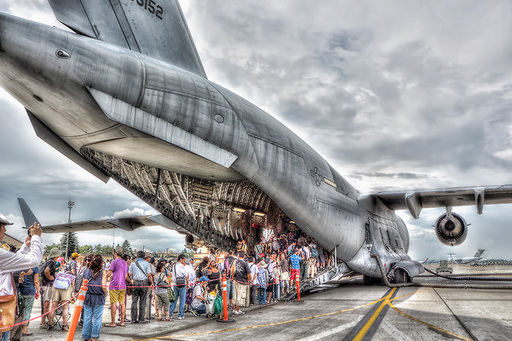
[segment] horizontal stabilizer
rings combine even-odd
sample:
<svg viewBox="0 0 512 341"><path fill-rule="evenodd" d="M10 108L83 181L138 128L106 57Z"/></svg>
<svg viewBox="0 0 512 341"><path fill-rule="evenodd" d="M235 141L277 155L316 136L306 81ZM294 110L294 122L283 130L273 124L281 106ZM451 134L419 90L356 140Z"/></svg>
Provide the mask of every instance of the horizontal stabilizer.
<svg viewBox="0 0 512 341"><path fill-rule="evenodd" d="M126 48L158 59L172 64L206 78L206 75L181 9L177 0L56 0L48 0L57 19L77 33Z"/></svg>
<svg viewBox="0 0 512 341"><path fill-rule="evenodd" d="M149 214L144 216L139 216L126 218L110 219L91 221L74 222L49 226L45 226L43 229L45 233L52 233L75 232L111 229L119 228L126 231L131 231L144 226L155 226L157 225L153 220L149 219Z"/></svg>

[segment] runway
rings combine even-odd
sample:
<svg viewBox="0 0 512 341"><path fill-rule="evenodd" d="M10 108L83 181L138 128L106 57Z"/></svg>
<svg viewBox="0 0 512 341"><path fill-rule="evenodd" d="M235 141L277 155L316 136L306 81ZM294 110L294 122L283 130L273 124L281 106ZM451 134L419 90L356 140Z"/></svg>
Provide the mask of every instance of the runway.
<svg viewBox="0 0 512 341"><path fill-rule="evenodd" d="M271 339L290 340L429 340L437 339L452 340L512 340L512 290L466 289L410 287L392 289L380 285L364 286L361 276L339 280L334 287L318 292L302 295L303 302L281 302L267 306L253 306L247 309L245 315L231 317L235 323L219 323L214 319L197 318L188 313L183 321L163 322L153 322L143 325L132 325L128 323L126 327L102 328L100 340L267 340ZM38 323L37 319L28 329L34 333L33 340L64 339L65 332L37 330ZM512 273L512 268L508 267L501 269L474 269L491 273L495 271ZM454 266L454 273L466 273L473 270L465 266ZM110 321L110 312L106 306L102 317L105 323ZM421 278L421 281L431 282L440 281L436 278ZM80 340L80 328L74 340Z"/></svg>

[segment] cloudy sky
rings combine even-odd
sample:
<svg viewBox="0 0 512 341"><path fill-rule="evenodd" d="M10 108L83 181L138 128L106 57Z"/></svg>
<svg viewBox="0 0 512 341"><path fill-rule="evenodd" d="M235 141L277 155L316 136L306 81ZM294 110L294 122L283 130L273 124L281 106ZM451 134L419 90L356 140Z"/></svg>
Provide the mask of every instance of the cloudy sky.
<svg viewBox="0 0 512 341"><path fill-rule="evenodd" d="M510 42L512 3L508 1L329 1L283 0L279 1L181 0L181 4L209 79L238 93L263 108L293 130L321 154L360 191L368 193L384 190L510 184L512 160L512 46ZM0 89L0 115L2 142L0 149L0 211L17 223L8 233L24 235L16 229L23 225L16 199L21 196L28 201L43 224L67 222L67 203L70 198L77 203L71 215L74 221L102 218L132 212L146 212L152 209L112 181L105 185L61 155L36 137L22 106ZM414 259L443 258L452 252L461 257L473 255L477 248L487 248L486 257L512 259L511 205L485 206L483 216L477 216L475 207L455 208L471 225L466 243L453 249L437 242L432 226L444 209L424 210L418 220L412 219L406 211L400 214L409 227L411 238L410 254ZM183 249L183 238L162 228L148 228L142 231L127 233L115 231L116 244L128 238L134 247L156 250L170 248ZM0 1L0 11L59 26L45 0ZM112 243L112 233L80 233L82 244ZM53 242L61 236L47 235L44 241Z"/></svg>

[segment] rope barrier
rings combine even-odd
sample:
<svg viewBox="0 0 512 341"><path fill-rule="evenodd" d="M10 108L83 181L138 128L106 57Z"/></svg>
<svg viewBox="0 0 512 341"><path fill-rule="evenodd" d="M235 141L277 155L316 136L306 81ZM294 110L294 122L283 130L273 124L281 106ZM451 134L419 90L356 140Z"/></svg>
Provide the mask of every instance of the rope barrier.
<svg viewBox="0 0 512 341"><path fill-rule="evenodd" d="M79 294L80 293L76 293L71 299L59 305L54 309L50 310L47 312L38 316L22 322L9 326L1 328L0 327L0 332L2 332L2 330L12 328L17 326L22 325L47 315L59 309L65 305L69 303L75 299Z"/></svg>

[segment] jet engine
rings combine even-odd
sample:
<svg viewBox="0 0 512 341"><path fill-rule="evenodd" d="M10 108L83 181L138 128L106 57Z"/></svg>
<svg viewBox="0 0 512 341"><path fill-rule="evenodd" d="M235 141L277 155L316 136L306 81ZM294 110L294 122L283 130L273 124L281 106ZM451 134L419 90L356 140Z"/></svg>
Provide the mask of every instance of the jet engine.
<svg viewBox="0 0 512 341"><path fill-rule="evenodd" d="M456 246L461 244L465 241L467 234L467 225L464 219L459 215L455 213L448 212L440 216L437 220L435 226L435 230L437 237L442 244L447 245Z"/></svg>
<svg viewBox="0 0 512 341"><path fill-rule="evenodd" d="M201 239L200 239L195 236L191 234L187 234L185 238L186 243L186 247L190 249L196 249L205 245L206 245L205 241Z"/></svg>

